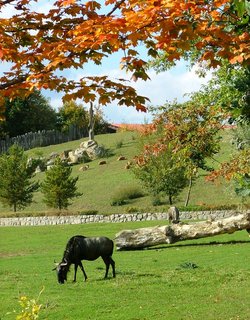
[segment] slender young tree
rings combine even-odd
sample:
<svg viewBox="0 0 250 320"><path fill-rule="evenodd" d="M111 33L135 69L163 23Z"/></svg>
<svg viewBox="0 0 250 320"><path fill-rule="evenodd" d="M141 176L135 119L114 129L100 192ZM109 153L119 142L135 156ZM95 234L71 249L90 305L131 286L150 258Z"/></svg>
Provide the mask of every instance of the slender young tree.
<svg viewBox="0 0 250 320"><path fill-rule="evenodd" d="M23 149L17 145L13 144L8 151L8 152L0 157L0 201L6 206L12 207L15 213L18 209L22 209L31 204L33 197L33 193L37 190L39 186L39 182L32 182L31 180L33 173L27 166L27 157L24 153Z"/></svg>
<svg viewBox="0 0 250 320"><path fill-rule="evenodd" d="M166 195L168 198L169 204L172 205L175 197L186 187L188 183L188 179L185 175L185 168L181 166L175 166L174 159L172 155L172 148L170 144L164 151L157 154L153 153L153 152L149 154L148 158L146 163L141 166L137 164L134 168L134 172L136 177L141 180L144 186L152 193L154 197L161 195Z"/></svg>
<svg viewBox="0 0 250 320"><path fill-rule="evenodd" d="M41 189L44 196L44 201L48 207L54 208L58 208L60 210L67 209L70 204L70 200L83 194L77 192L76 183L79 177L71 178L72 168L66 165L58 157L55 163L51 169L46 172L46 176L44 181L41 185Z"/></svg>
<svg viewBox="0 0 250 320"><path fill-rule="evenodd" d="M94 103L90 102L89 113L89 121L88 128L89 140L94 140L94 130L95 120L94 113L93 104Z"/></svg>
<svg viewBox="0 0 250 320"><path fill-rule="evenodd" d="M219 151L219 144L220 138L216 135L222 127L223 114L220 114L214 107L198 106L192 101L181 104L168 104L162 107L162 113L156 115L153 124L148 129L146 133L150 142L149 144L145 143L142 151L138 156L136 160L137 165L143 172L143 167L151 167L153 157L157 159L155 166L158 173L161 168L165 168L165 172L158 174L158 178L155 183L161 185L161 180L168 168L178 175L177 181L184 175L189 181L188 193L185 203L187 207L190 197L191 188L195 178L198 168L208 170L212 170L206 164L206 160L210 158ZM185 168L184 172L180 173L180 168ZM167 155L171 151L171 157ZM174 180L172 184L177 183Z"/></svg>

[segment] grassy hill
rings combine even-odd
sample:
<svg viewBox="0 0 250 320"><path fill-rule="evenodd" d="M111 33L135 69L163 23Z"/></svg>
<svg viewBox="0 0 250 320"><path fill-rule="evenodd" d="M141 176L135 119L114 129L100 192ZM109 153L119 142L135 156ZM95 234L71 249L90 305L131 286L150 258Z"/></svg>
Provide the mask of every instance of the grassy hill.
<svg viewBox="0 0 250 320"><path fill-rule="evenodd" d="M112 152L112 156L106 158L107 164L100 166L99 163L100 159L90 162L88 171L79 172L80 164L73 166L73 176L79 176L78 185L78 190L84 195L75 199L72 205L68 208L67 214L89 213L94 212L101 214L124 213L135 211L149 212L159 212L167 210L169 204L163 198L161 206L153 206L151 197L143 188L139 181L136 180L131 170L124 169L127 161L116 161L121 154L130 160L138 153L138 141L136 132L123 131L118 133L101 135L96 136L96 141ZM241 205L241 199L235 195L233 187L222 180L215 183L205 182L204 178L206 173L201 171L199 177L196 181L192 189L189 208L199 207L204 208L229 208L233 206L237 207ZM144 191L145 196L135 199L130 200L125 205L119 206L111 206L111 197L120 189L135 188ZM36 156L40 154L47 156L53 152L60 153L65 150L74 149L78 148L83 139L75 141L41 148L37 148L27 151L29 156ZM42 200L43 196L39 190L34 197L34 203L24 210L17 213L19 215L57 214L55 210L48 209ZM217 155L213 164L217 166L217 161L221 161L229 158L233 151L233 148L230 142L232 138L232 132L227 129L222 133L223 137L221 152ZM184 189L174 204L178 207L183 207L185 200L187 190ZM0 216L8 216L14 214L7 208L3 208L0 203ZM35 178L40 181L44 180L44 173L38 173Z"/></svg>

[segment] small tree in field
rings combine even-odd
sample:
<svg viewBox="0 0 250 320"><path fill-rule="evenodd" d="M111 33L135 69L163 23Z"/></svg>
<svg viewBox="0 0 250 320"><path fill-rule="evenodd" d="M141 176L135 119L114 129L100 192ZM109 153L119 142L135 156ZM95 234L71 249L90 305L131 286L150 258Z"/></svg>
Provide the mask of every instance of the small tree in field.
<svg viewBox="0 0 250 320"><path fill-rule="evenodd" d="M154 196L158 196L160 194L167 195L170 206L173 204L173 199L186 187L188 183L188 179L185 175L185 168L181 166L175 166L174 160L171 148L169 148L158 154L149 153L147 160L143 165L137 164L134 169L135 176L141 180L147 189L149 189Z"/></svg>
<svg viewBox="0 0 250 320"><path fill-rule="evenodd" d="M78 177L75 178L71 177L72 168L66 165L58 158L55 163L55 164L51 169L46 172L46 176L44 181L41 185L41 189L44 196L44 201L48 207L57 208L60 210L67 209L70 204L70 199L77 197L81 195L81 193L77 192L76 182L78 181Z"/></svg>
<svg viewBox="0 0 250 320"><path fill-rule="evenodd" d="M27 157L24 153L23 149L17 145L13 145L8 152L0 157L0 201L6 206L13 207L14 213L18 209L22 209L27 206L31 204L33 197L33 192L37 191L39 186L38 182L33 182L29 180L33 177L33 173L27 166Z"/></svg>
<svg viewBox="0 0 250 320"><path fill-rule="evenodd" d="M188 193L185 203L187 207L189 200L192 185L199 168L207 171L212 170L206 163L207 159L212 158L219 150L219 143L220 139L218 133L222 126L222 120L224 115L212 107L197 105L194 100L181 104L168 104L162 107L163 112L156 115L153 123L144 134L146 141L141 152L136 160L136 164L140 169L141 172L145 172L148 176L157 177L153 183L157 185L153 188L159 188L163 183L167 185L163 188L176 187L179 191L179 182L182 189L186 186L187 177L189 181ZM167 176L166 184L162 178ZM151 166L155 167L153 172Z"/></svg>

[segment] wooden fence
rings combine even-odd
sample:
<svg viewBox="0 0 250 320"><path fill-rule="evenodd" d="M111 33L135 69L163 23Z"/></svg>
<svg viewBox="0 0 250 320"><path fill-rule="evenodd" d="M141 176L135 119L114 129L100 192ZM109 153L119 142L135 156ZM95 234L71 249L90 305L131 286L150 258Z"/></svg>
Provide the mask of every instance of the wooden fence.
<svg viewBox="0 0 250 320"><path fill-rule="evenodd" d="M49 131L42 130L42 131L26 133L26 134L15 137L9 138L4 139L6 140L0 140L0 154L4 153L15 143L22 147L25 151L37 147L41 147L45 146L58 144L70 141L79 139L88 135L87 130L80 130L77 126L72 126L67 133L63 133L56 130L47 130Z"/></svg>

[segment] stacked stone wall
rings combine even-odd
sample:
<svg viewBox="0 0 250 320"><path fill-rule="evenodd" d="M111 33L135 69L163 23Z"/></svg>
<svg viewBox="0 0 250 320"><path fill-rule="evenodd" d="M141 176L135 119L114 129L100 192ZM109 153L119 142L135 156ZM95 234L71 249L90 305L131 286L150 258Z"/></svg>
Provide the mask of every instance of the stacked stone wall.
<svg viewBox="0 0 250 320"><path fill-rule="evenodd" d="M101 215L85 215L63 216L53 216L31 217L20 217L4 218L0 218L0 226L37 226L52 225L75 224L98 223L119 223L131 221L143 221L168 220L168 216L167 213L132 213L130 214L123 214ZM180 220L215 220L224 218L239 214L235 211L205 211L189 212L181 211L180 214Z"/></svg>

